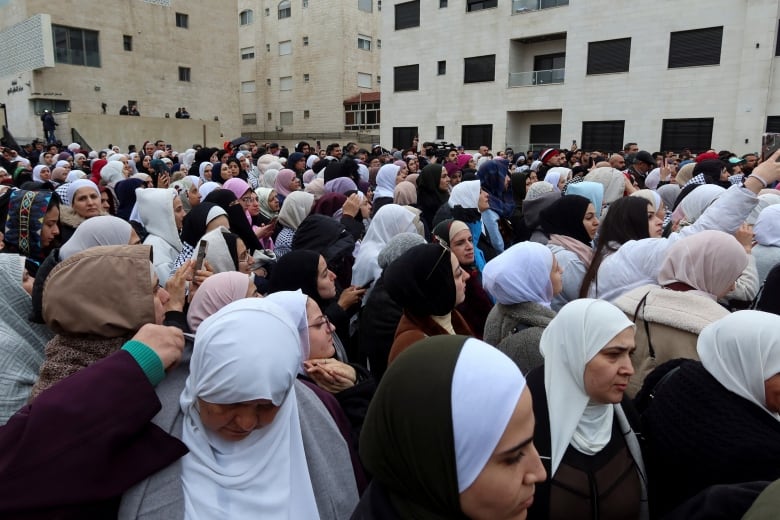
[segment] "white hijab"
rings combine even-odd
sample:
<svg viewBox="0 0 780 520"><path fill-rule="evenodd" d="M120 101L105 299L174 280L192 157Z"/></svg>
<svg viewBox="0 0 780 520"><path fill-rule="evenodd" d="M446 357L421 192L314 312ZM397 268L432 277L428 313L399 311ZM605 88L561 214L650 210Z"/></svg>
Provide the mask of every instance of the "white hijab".
<svg viewBox="0 0 780 520"><path fill-rule="evenodd" d="M756 242L761 245L768 246L780 246L780 205L773 205L762 210L757 219L754 228Z"/></svg>
<svg viewBox="0 0 780 520"><path fill-rule="evenodd" d="M715 200L717 200L726 190L720 186L713 184L706 184L693 189L679 204L673 215L674 219L684 218L689 224L693 224Z"/></svg>
<svg viewBox="0 0 780 520"><path fill-rule="evenodd" d="M472 181L463 181L454 186L448 200L449 207L453 208L457 205L463 208L468 208L477 209L479 201L481 186L479 180L474 180Z"/></svg>
<svg viewBox="0 0 780 520"><path fill-rule="evenodd" d="M182 479L186 519L273 518L298 519L319 518L304 451L295 392L293 385L301 358L298 332L287 313L276 305L263 299L250 298L233 302L202 322L197 331L188 377L180 399L180 405L184 415L182 439L190 451L182 460ZM230 442L203 427L198 408L198 397L213 404L229 404L267 398L280 407L272 423L253 432L243 440ZM257 326L268 341L257 342Z"/></svg>
<svg viewBox="0 0 780 520"><path fill-rule="evenodd" d="M779 421L780 415L769 411L766 407L765 381L780 372L780 316L762 311L745 310L733 313L707 326L701 331L697 343L697 351L704 368L721 384L728 390L757 405Z"/></svg>
<svg viewBox="0 0 780 520"><path fill-rule="evenodd" d="M563 167L553 167L547 171L543 181L548 183L553 186L553 191L557 192L561 191L558 186L559 182L562 177L567 180L571 173L570 169Z"/></svg>
<svg viewBox="0 0 780 520"><path fill-rule="evenodd" d="M89 248L97 246L118 245L127 245L130 240L132 229L131 225L123 219L108 215L102 215L87 219L78 226L70 239L60 248L59 255L61 261Z"/></svg>
<svg viewBox="0 0 780 520"><path fill-rule="evenodd" d="M563 307L544 330L540 342L540 349L544 358L545 386L547 392L551 442L551 478L555 474L569 445L581 452L589 455L597 453L607 445L611 438L615 405L591 402L585 391L584 376L585 366L618 334L627 328L635 329L634 324L615 306L603 300L584 298L571 301Z"/></svg>
<svg viewBox="0 0 780 520"><path fill-rule="evenodd" d="M384 164L379 170L376 177L376 189L374 193L374 199L382 197L393 197L396 184L396 179L397 175L400 170L400 167L393 164Z"/></svg>
<svg viewBox="0 0 780 520"><path fill-rule="evenodd" d="M483 269L483 286L487 292L495 297L497 303L508 305L527 302L537 303L549 308L553 297L553 289L550 275L553 264L553 254L547 246L534 242L521 242L512 246L488 262Z"/></svg>
<svg viewBox="0 0 780 520"><path fill-rule="evenodd" d="M372 219L355 260L353 268L352 284L361 286L372 280L376 281L382 273L377 262L377 257L389 240L398 234L406 232L417 233L417 229L414 222L417 217L414 212L407 209L403 206L392 204L386 204L380 208Z"/></svg>
<svg viewBox="0 0 780 520"><path fill-rule="evenodd" d="M280 291L267 295L264 300L272 302L286 311L298 330L300 343L301 364L299 367L299 373L305 376L305 371L302 363L310 358L310 347L308 329L307 301L309 297L300 290L295 291Z"/></svg>

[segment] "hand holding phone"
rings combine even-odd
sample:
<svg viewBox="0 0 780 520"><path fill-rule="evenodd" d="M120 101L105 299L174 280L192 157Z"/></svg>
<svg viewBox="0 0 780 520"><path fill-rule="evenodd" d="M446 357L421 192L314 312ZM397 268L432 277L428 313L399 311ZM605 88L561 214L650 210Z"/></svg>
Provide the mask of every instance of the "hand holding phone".
<svg viewBox="0 0 780 520"><path fill-rule="evenodd" d="M197 254L196 261L194 271L196 273L201 270L208 250L208 245L209 245L208 241L204 240L200 240L199 245L198 256Z"/></svg>

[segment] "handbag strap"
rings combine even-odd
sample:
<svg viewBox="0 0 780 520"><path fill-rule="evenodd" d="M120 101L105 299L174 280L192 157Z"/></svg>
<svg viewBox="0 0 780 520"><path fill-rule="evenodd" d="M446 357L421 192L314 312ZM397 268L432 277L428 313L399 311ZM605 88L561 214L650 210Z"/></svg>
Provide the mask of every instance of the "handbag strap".
<svg viewBox="0 0 780 520"><path fill-rule="evenodd" d="M636 321L641 308L643 315L642 317L647 338L649 354L650 358L655 358L655 351L652 344L649 325L648 321L644 318L644 309L646 304L647 298L651 292L648 291L639 302L635 310L633 318L633 321L636 325Z"/></svg>

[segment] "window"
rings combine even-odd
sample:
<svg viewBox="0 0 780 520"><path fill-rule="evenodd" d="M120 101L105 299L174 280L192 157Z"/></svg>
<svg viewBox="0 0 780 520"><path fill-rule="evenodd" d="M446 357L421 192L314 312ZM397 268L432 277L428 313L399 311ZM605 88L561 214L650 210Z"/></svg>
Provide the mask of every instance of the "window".
<svg viewBox="0 0 780 520"><path fill-rule="evenodd" d="M253 10L247 9L240 12L239 17L239 21L241 26L249 25L253 23Z"/></svg>
<svg viewBox="0 0 780 520"><path fill-rule="evenodd" d="M581 145L583 150L599 150L605 152L615 152L621 150L624 140L624 127L625 121L583 121L582 126L582 140Z"/></svg>
<svg viewBox="0 0 780 520"><path fill-rule="evenodd" d="M284 112L280 112L280 126L288 125L292 125L293 123L293 112L291 111L288 111Z"/></svg>
<svg viewBox="0 0 780 520"><path fill-rule="evenodd" d="M280 91L288 91L292 90L293 84L293 79L290 75L286 77L281 77L280 80Z"/></svg>
<svg viewBox="0 0 780 520"><path fill-rule="evenodd" d="M257 117L256 113L253 113L249 114L242 114L242 124L245 125L256 125L257 123Z"/></svg>
<svg viewBox="0 0 780 520"><path fill-rule="evenodd" d="M467 149L478 149L482 145L487 145L489 149L492 149L492 124L485 124L483 125L462 125L462 131L461 144Z"/></svg>
<svg viewBox="0 0 780 520"><path fill-rule="evenodd" d="M175 13L175 17L176 27L183 28L188 28L188 14L182 13L177 13L179 12Z"/></svg>
<svg viewBox="0 0 780 520"><path fill-rule="evenodd" d="M269 78L267 78L266 82L269 87L271 84L271 79Z"/></svg>
<svg viewBox="0 0 780 520"><path fill-rule="evenodd" d="M270 16L270 8L265 8L264 13L265 11L265 16Z"/></svg>
<svg viewBox="0 0 780 520"><path fill-rule="evenodd" d="M267 52L270 52L270 43L269 45L267 42L266 47Z"/></svg>
<svg viewBox="0 0 780 520"><path fill-rule="evenodd" d="M308 83L310 80L310 76L307 72L307 74L303 74L303 79L304 83Z"/></svg>
<svg viewBox="0 0 780 520"><path fill-rule="evenodd" d="M413 65L394 67L394 92L419 90L419 64Z"/></svg>
<svg viewBox="0 0 780 520"><path fill-rule="evenodd" d="M303 118L305 119L309 119L310 117L310 111L308 110L304 110L303 113Z"/></svg>
<svg viewBox="0 0 780 520"><path fill-rule="evenodd" d="M378 85L381 84L381 75L377 75L377 77L376 81Z"/></svg>
<svg viewBox="0 0 780 520"><path fill-rule="evenodd" d="M272 121L272 114L273 113L269 112L267 114L267 119L268 121Z"/></svg>
<svg viewBox="0 0 780 520"><path fill-rule="evenodd" d="M345 103L345 130L356 130L379 129L380 119L380 102L364 102L362 103Z"/></svg>
<svg viewBox="0 0 780 520"><path fill-rule="evenodd" d="M255 55L255 48L253 47L245 47L240 50L241 59L244 60L254 59Z"/></svg>
<svg viewBox="0 0 780 520"><path fill-rule="evenodd" d="M780 21L778 24L778 29L777 40L776 45L775 56L780 56Z"/></svg>
<svg viewBox="0 0 780 520"><path fill-rule="evenodd" d="M377 0L377 10L381 12L382 8L382 0Z"/></svg>
<svg viewBox="0 0 780 520"><path fill-rule="evenodd" d="M291 0L282 0L278 5L278 19L288 18L291 17Z"/></svg>
<svg viewBox="0 0 780 520"><path fill-rule="evenodd" d="M307 8L309 7L309 3L308 0L302 0L302 8Z"/></svg>
<svg viewBox="0 0 780 520"><path fill-rule="evenodd" d="M98 36L98 32L94 31L78 29L62 26L52 25L53 38L54 44L55 61L58 63L96 67L100 67L100 58Z"/></svg>
<svg viewBox="0 0 780 520"><path fill-rule="evenodd" d="M768 116L767 119L765 132L770 133L780 133L780 116Z"/></svg>
<svg viewBox="0 0 780 520"><path fill-rule="evenodd" d="M551 147L555 147L556 148L560 146L561 126L560 124L538 124L534 125L530 125L529 131L531 147L534 151L540 150Z"/></svg>
<svg viewBox="0 0 780 520"><path fill-rule="evenodd" d="M373 0L358 0L358 9L362 11L371 13L373 10Z"/></svg>
<svg viewBox="0 0 780 520"><path fill-rule="evenodd" d="M612 40L589 42L588 46L587 69L586 73L589 75L622 72L628 72L630 59L631 38L613 39Z"/></svg>
<svg viewBox="0 0 780 520"><path fill-rule="evenodd" d="M288 40L289 41L279 42L279 56L288 55L292 54L292 42Z"/></svg>
<svg viewBox="0 0 780 520"><path fill-rule="evenodd" d="M392 147L403 150L411 147L414 139L418 134L418 127L393 127Z"/></svg>
<svg viewBox="0 0 780 520"><path fill-rule="evenodd" d="M42 114L44 109L56 113L70 112L70 101L68 100L35 99L31 99L33 106L33 110L36 115Z"/></svg>
<svg viewBox="0 0 780 520"><path fill-rule="evenodd" d="M494 81L495 77L495 55L487 55L468 58L464 59L464 83L470 83Z"/></svg>
<svg viewBox="0 0 780 520"><path fill-rule="evenodd" d="M123 35L123 49L126 51L132 51L132 36L130 35Z"/></svg>
<svg viewBox="0 0 780 520"><path fill-rule="evenodd" d="M443 140L445 139L444 126L437 126L436 129L436 139L439 140Z"/></svg>
<svg viewBox="0 0 780 520"><path fill-rule="evenodd" d="M440 75L445 75L446 73L446 60L442 60L437 62L437 74Z"/></svg>
<svg viewBox="0 0 780 520"><path fill-rule="evenodd" d="M497 0L467 0L466 4L466 8L467 12L477 11L480 10L497 7Z"/></svg>
<svg viewBox="0 0 780 520"><path fill-rule="evenodd" d="M446 0L439 0L439 8L444 8L448 7L448 1Z"/></svg>
<svg viewBox="0 0 780 520"><path fill-rule="evenodd" d="M127 105L128 107L135 106L137 107L138 103L137 100L132 100L132 99L127 101Z"/></svg>
<svg viewBox="0 0 780 520"><path fill-rule="evenodd" d="M674 68L708 65L716 65L720 63L723 30L723 26L710 28L676 32L672 32L670 36L670 42L668 68Z"/></svg>
<svg viewBox="0 0 780 520"><path fill-rule="evenodd" d="M534 67L533 84L545 84L562 83L564 78L565 64L565 53L555 53L557 54L539 55L534 57Z"/></svg>
<svg viewBox="0 0 780 520"><path fill-rule="evenodd" d="M691 118L689 119L664 119L662 125L661 150L671 150L679 153L683 148L688 148L695 153L699 153L707 150L711 148L711 142L714 118Z"/></svg>
<svg viewBox="0 0 780 520"><path fill-rule="evenodd" d="M251 93L256 91L256 88L255 81L245 81L241 82L241 92L244 93Z"/></svg>
<svg viewBox="0 0 780 520"><path fill-rule="evenodd" d="M179 77L179 81L190 82L191 80L191 69L188 67L178 67Z"/></svg>
<svg viewBox="0 0 780 520"><path fill-rule="evenodd" d="M372 88L372 75L370 74L358 72L357 77L358 87L367 88Z"/></svg>
<svg viewBox="0 0 780 520"><path fill-rule="evenodd" d="M303 36L302 39L303 46L308 46L309 44L309 37L307 36Z"/></svg>
<svg viewBox="0 0 780 520"><path fill-rule="evenodd" d="M395 5L395 30L399 30L414 27L418 27L420 24L420 0L413 0L415 1L406 2Z"/></svg>
<svg viewBox="0 0 780 520"><path fill-rule="evenodd" d="M357 40L357 44L358 48L367 51L371 51L371 47L372 39L370 36L360 35L359 33Z"/></svg>
<svg viewBox="0 0 780 520"><path fill-rule="evenodd" d="M376 45L377 49L381 49L381 39L377 39L377 41Z"/></svg>

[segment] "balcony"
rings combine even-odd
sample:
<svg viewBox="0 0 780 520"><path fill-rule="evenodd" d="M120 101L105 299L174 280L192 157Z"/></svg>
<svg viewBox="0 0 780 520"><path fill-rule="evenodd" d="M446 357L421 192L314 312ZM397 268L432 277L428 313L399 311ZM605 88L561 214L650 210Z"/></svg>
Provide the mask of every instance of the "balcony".
<svg viewBox="0 0 780 520"><path fill-rule="evenodd" d="M516 14L525 13L550 8L568 5L570 0L513 0L512 5L512 13Z"/></svg>
<svg viewBox="0 0 780 520"><path fill-rule="evenodd" d="M510 73L508 87L514 87L540 85L559 84L564 82L564 78L565 68L544 70Z"/></svg>

